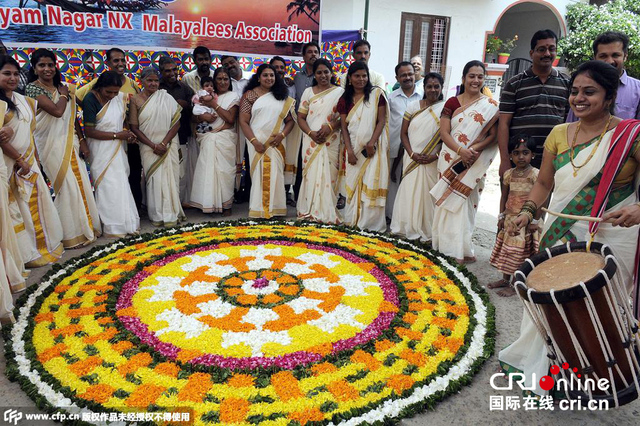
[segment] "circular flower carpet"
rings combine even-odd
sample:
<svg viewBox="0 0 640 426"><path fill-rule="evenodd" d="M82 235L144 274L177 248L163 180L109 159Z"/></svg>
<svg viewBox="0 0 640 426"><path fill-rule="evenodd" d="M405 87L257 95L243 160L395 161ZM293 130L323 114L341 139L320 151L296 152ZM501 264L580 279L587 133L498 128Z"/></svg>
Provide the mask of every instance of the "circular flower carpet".
<svg viewBox="0 0 640 426"><path fill-rule="evenodd" d="M119 241L93 250L55 269L21 299L17 323L5 333L8 373L43 408L53 412L57 406L80 415L90 425L102 420L123 420L123 413L139 412L168 414L188 410L191 424L293 425L385 422L422 411L466 383L493 350L493 309L471 274L452 266L451 260L406 241L374 233L308 223L239 221L185 226ZM171 420L171 415L142 418L137 420Z"/></svg>

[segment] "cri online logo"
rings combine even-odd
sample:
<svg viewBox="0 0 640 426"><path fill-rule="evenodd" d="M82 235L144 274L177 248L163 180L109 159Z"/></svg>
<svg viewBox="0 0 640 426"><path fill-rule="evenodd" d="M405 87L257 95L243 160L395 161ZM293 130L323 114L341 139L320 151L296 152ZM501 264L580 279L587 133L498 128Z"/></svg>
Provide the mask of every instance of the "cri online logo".
<svg viewBox="0 0 640 426"><path fill-rule="evenodd" d="M539 381L540 388L546 391L550 390L555 386L555 381L550 375L544 375ZM551 374L556 375L560 373L560 367L556 365L551 365L550 370ZM562 364L562 368L565 370L569 369L569 364L565 362ZM578 369L574 367L573 369L572 369L574 373L577 373ZM577 376L579 378L582 376L578 373Z"/></svg>

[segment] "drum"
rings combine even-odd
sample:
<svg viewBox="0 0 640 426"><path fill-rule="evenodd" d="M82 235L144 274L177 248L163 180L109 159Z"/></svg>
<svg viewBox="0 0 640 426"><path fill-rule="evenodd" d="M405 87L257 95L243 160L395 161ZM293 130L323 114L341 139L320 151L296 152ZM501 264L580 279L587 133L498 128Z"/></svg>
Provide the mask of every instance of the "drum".
<svg viewBox="0 0 640 426"><path fill-rule="evenodd" d="M592 243L587 252L587 243L569 243L540 252L526 261L515 274L514 286L538 330L546 342L552 364L569 366L560 370L566 382L574 384L565 387L571 399L608 399L610 406L619 406L635 400L638 396L640 369L638 351L638 326L618 270L619 266L609 247L598 243ZM601 379L607 379L609 386L607 391L593 385Z"/></svg>

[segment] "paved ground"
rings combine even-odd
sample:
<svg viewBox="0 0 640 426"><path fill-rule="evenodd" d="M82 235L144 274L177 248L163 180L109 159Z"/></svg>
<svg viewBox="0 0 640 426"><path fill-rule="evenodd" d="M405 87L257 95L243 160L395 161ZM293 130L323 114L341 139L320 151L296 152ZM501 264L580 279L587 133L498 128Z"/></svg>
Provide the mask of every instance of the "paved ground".
<svg viewBox="0 0 640 426"><path fill-rule="evenodd" d="M496 340L496 354L485 363L481 371L475 376L471 385L463 388L458 394L451 396L437 405L434 411L430 411L402 421L403 425L476 425L484 423L490 425L511 425L515 424L532 425L640 425L640 402L636 401L620 408L607 411L562 411L556 406L554 411L527 411L523 409L506 411L489 411L489 400L491 395L512 396L519 397L519 391L494 391L489 384L490 377L498 371L497 352L514 340L518 333L522 314L522 306L517 298L500 298L491 290L490 297L496 308L496 325L498 333ZM490 169L479 209L475 238L478 262L468 267L475 274L482 286L501 277L488 263L495 236L500 193L497 178L497 163ZM4 354L0 352L0 407L35 407L35 405L20 388L18 384L9 382L4 373L5 367ZM189 221L198 222L218 219L220 216L205 215L194 210L187 210ZM33 270L28 283L34 285L47 272L48 268ZM233 219L246 217L248 205L235 206ZM69 250L64 254L63 261L80 255L86 250ZM144 220L142 232L148 232L154 229L148 222ZM110 241L101 237L97 244L105 244ZM56 423L40 422L36 425L51 426ZM295 212L289 207L289 216L294 218ZM20 425L31 426L21 421Z"/></svg>

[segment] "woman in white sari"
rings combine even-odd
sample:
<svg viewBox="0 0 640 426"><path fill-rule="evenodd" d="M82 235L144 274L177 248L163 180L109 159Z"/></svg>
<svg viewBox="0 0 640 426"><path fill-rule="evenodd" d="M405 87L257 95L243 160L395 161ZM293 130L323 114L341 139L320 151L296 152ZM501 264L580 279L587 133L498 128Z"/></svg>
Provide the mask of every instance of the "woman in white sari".
<svg viewBox="0 0 640 426"><path fill-rule="evenodd" d="M132 130L141 145L140 150L146 185L146 201L149 219L154 226L173 226L185 219L179 196L180 171L179 166L179 144L177 135L180 125L180 119L182 108L165 89L158 90L159 82L158 71L151 66L143 70L141 74L142 92L136 95L131 99L129 121Z"/></svg>
<svg viewBox="0 0 640 426"><path fill-rule="evenodd" d="M556 125L546 140L542 163L538 178L520 214L508 231L514 234L538 216L537 207L545 202L553 189L548 210L572 215L602 217L604 221L598 225L594 241L609 245L619 265L623 283L627 283L627 291L634 299L634 307L638 318L638 287L633 278L638 268L637 259L640 213L637 194L640 157L640 121L623 122L612 114L619 78L618 70L602 61L590 61L581 65L572 76L569 104L579 122ZM549 364L546 345L529 317L525 312L517 340L499 353L500 364L506 372L524 372L527 386L535 386L534 393L542 395L547 393L530 379L535 372L538 378L548 374ZM577 241L588 241L591 237L588 222L549 216L545 222L540 249ZM607 195L606 206L593 204L602 190ZM609 167L612 173L605 173Z"/></svg>
<svg viewBox="0 0 640 426"><path fill-rule="evenodd" d="M9 176L5 162L0 160L0 324L15 322L12 314L13 306L12 294L26 289L25 279L27 275L15 232L10 210L9 197ZM8 127L0 127L0 144L8 143L14 132ZM0 101L0 123L4 123L5 114L8 110L8 104L4 101Z"/></svg>
<svg viewBox="0 0 640 426"><path fill-rule="evenodd" d="M214 109L215 114L205 114L194 117L199 121L209 121L213 130L206 133L197 133L197 139L200 146L200 151L193 178L193 184L190 197L192 205L200 209L205 213L222 212L224 216L229 216L232 212L236 174L236 150L237 134L235 126L239 101L239 96L232 90L230 77L225 67L219 67L214 73L214 90L217 96L208 106Z"/></svg>
<svg viewBox="0 0 640 426"><path fill-rule="evenodd" d="M469 61L463 69L463 83L460 95L451 98L445 103L440 122L440 131L443 144L438 163L439 180L431 191L436 205L432 229L432 244L434 249L454 258L460 263L468 263L476 261L472 240L476 212L484 182L484 176L498 149L496 141L498 112L498 103L481 92L484 81L485 71L484 64L479 61Z"/></svg>
<svg viewBox="0 0 640 426"><path fill-rule="evenodd" d="M297 203L298 218L313 220L326 223L340 223L341 219L336 207L340 146L340 116L337 111L337 104L344 91L336 84L331 63L325 59L317 59L313 66L313 70L315 82L313 86L306 89L301 98L301 104L298 110L298 123L304 134L302 142L303 177Z"/></svg>
<svg viewBox="0 0 640 426"><path fill-rule="evenodd" d="M123 130L130 95L119 92L122 82L119 75L111 70L100 75L90 93L83 99L83 114L85 130L89 146L91 169L94 181L95 198L103 228L104 235L110 237L122 237L128 234L136 234L139 230L140 222L135 202L128 181L129 170L125 146L127 142L135 142L135 136L130 130Z"/></svg>
<svg viewBox="0 0 640 426"><path fill-rule="evenodd" d="M346 201L344 222L349 225L380 232L385 232L387 227L386 223L385 208L389 179L389 164L388 103L383 90L371 84L367 64L357 60L349 67L345 92L340 99L337 109L341 117L341 128L347 154L345 178Z"/></svg>
<svg viewBox="0 0 640 426"><path fill-rule="evenodd" d="M438 180L437 160L442 145L440 135L440 117L444 104L442 100L442 87L444 80L440 74L430 73L423 78L424 95L423 99L409 104L403 118L401 130L401 140L404 150L402 179L396 196L390 228L391 232L405 237L412 240L430 241L432 235L431 230L435 208L433 199L429 193Z"/></svg>
<svg viewBox="0 0 640 426"><path fill-rule="evenodd" d="M270 218L274 216L285 216L287 212L284 181L285 147L283 143L294 124L291 114L295 101L288 96L288 88L272 66L268 64L262 64L248 83L241 101L239 118L241 128L248 142L247 147L249 155L251 179L252 183L250 195L249 216L256 218Z"/></svg>
<svg viewBox="0 0 640 426"><path fill-rule="evenodd" d="M0 57L0 82L1 100L8 104L2 125L11 128L11 137L1 145L7 170L10 174L9 179L9 193L10 209L14 230L17 236L22 258L28 268L43 266L56 261L60 258L64 250L62 243L62 226L47 186L36 161L36 151L32 131L35 126L36 101L15 93L19 76L19 67L16 61L8 57Z"/></svg>
<svg viewBox="0 0 640 426"><path fill-rule="evenodd" d="M101 228L99 216L86 166L79 156L80 152L87 159L89 152L84 137L78 138L82 133L76 117L75 85L66 86L60 82L60 74L56 66L56 57L50 50L38 49L31 55L30 82L26 88L26 95L36 100L38 105L34 137L39 157L45 172L53 185L55 195L54 204L61 219L63 231L63 244L66 249L87 245L101 235Z"/></svg>

